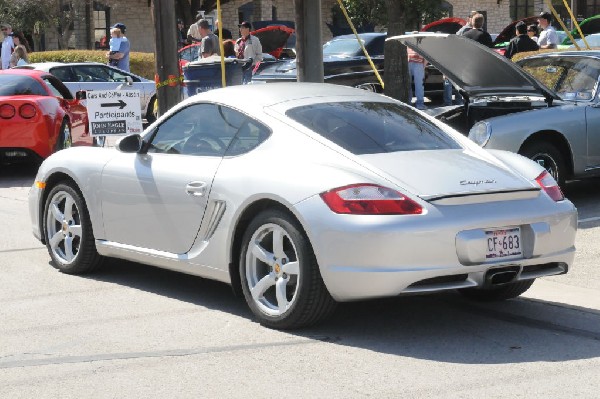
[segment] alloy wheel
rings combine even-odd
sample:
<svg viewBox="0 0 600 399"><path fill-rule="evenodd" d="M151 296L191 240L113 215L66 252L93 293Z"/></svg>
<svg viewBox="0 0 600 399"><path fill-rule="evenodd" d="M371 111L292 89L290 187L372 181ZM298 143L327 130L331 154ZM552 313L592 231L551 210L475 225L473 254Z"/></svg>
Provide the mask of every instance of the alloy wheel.
<svg viewBox="0 0 600 399"><path fill-rule="evenodd" d="M70 194L63 191L60 191L55 193L49 203L49 207L46 218L46 235L49 242L50 248L56 258L62 263L66 265L73 263L76 259L78 255L81 242L82 230L80 215L80 211L77 206L74 199Z"/></svg>

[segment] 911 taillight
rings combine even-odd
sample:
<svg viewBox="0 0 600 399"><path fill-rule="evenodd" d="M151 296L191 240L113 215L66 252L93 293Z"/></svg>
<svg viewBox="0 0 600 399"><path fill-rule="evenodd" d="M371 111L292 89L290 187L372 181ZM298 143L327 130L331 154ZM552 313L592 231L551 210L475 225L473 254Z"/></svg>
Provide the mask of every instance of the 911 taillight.
<svg viewBox="0 0 600 399"><path fill-rule="evenodd" d="M355 184L334 189L320 194L321 198L333 212L340 214L371 215L414 215L423 213L423 209L419 204L397 191L389 188L372 184Z"/></svg>
<svg viewBox="0 0 600 399"><path fill-rule="evenodd" d="M543 171L535 180L540 186L549 196L551 198L555 201L560 201L564 200L564 196L557 182L547 171Z"/></svg>
<svg viewBox="0 0 600 399"><path fill-rule="evenodd" d="M0 105L0 118L4 119L8 119L13 118L16 112L14 106L13 106L9 104L2 104L4 105Z"/></svg>
<svg viewBox="0 0 600 399"><path fill-rule="evenodd" d="M23 104L19 109L19 114L22 118L26 119L30 119L34 117L35 117L36 113L37 112L35 107L31 104Z"/></svg>

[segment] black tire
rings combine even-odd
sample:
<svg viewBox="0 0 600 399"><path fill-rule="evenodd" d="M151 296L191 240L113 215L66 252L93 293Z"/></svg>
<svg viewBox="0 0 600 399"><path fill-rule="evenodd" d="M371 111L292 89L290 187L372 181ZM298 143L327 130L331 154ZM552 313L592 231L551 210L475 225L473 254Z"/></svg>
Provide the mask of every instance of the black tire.
<svg viewBox="0 0 600 399"><path fill-rule="evenodd" d="M470 299L483 302L501 301L516 298L528 290L536 279L531 279L529 280L524 280L495 287L487 288L470 288L458 290L462 295Z"/></svg>
<svg viewBox="0 0 600 399"><path fill-rule="evenodd" d="M312 325L330 316L334 311L337 305L325 286L314 254L308 239L295 219L283 211L271 210L260 213L251 223L244 234L239 269L244 296L251 310L262 325L278 329L294 329ZM269 259L269 263L258 258L257 252L263 251L263 259ZM280 245L275 244L275 238L281 236ZM252 288L256 293L253 298Z"/></svg>
<svg viewBox="0 0 600 399"><path fill-rule="evenodd" d="M564 186L566 178L566 164L563 156L561 153L553 144L544 142L537 141L526 145L520 152L521 155L531 159L545 168L554 178L560 186Z"/></svg>
<svg viewBox="0 0 600 399"><path fill-rule="evenodd" d="M64 119L62 123L56 143L56 151L68 148L72 146L72 140L71 129L68 120Z"/></svg>
<svg viewBox="0 0 600 399"><path fill-rule="evenodd" d="M63 273L72 274L81 274L90 272L100 267L103 259L97 252L92 227L86 205L82 196L72 183L62 182L52 188L44 204L43 221L43 232L45 236L46 245L54 266Z"/></svg>

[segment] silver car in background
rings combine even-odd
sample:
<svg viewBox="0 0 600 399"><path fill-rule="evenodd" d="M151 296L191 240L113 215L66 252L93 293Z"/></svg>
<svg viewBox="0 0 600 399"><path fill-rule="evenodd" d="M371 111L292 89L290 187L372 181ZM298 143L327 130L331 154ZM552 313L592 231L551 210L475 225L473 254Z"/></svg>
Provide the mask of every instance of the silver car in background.
<svg viewBox="0 0 600 399"><path fill-rule="evenodd" d="M527 290L536 278L567 273L573 263L577 213L571 202L564 198L554 179L538 164L511 152L487 151L445 125L405 104L375 93L339 85L300 83L233 86L195 95L176 106L140 134L121 139L115 148L74 148L53 154L40 167L28 199L34 235L46 244L53 264L64 273L86 273L117 257L225 282L243 295L256 318L268 327L287 329L311 325L331 315L337 302L457 289L474 300L502 300L516 297Z"/></svg>
<svg viewBox="0 0 600 399"><path fill-rule="evenodd" d="M125 89L140 90L141 114L148 122L152 122L156 119L155 115L156 85L154 81L142 77L105 64L91 62L69 63L46 62L42 63L32 63L18 68L23 68L41 70L51 73L63 82L75 96L76 92L82 90L86 91L91 90L115 90L120 88Z"/></svg>

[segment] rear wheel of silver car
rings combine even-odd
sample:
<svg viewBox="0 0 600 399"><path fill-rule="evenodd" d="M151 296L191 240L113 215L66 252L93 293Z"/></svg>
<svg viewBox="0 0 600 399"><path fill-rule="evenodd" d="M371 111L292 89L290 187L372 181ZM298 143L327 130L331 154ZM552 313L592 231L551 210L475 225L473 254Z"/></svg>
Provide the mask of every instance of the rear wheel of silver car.
<svg viewBox="0 0 600 399"><path fill-rule="evenodd" d="M299 328L314 324L327 317L335 310L336 303L330 295L323 282L316 259L306 235L295 219L283 211L274 210L262 212L249 225L244 236L240 260L240 275L244 296L250 308L261 324L272 328L285 329Z"/></svg>
<svg viewBox="0 0 600 399"><path fill-rule="evenodd" d="M542 142L534 142L524 147L522 151L520 151L521 155L528 157L546 169L551 176L557 181L560 186L564 185L566 172L564 159L560 151L553 144Z"/></svg>
<svg viewBox="0 0 600 399"><path fill-rule="evenodd" d="M69 123L65 118L62 123L57 140L56 147L56 151L68 148L72 146L72 140L71 129Z"/></svg>
<svg viewBox="0 0 600 399"><path fill-rule="evenodd" d="M485 302L506 300L518 297L529 289L536 279L531 279L529 280L524 280L506 284L495 287L485 288L470 288L458 290L461 294L470 299Z"/></svg>
<svg viewBox="0 0 600 399"><path fill-rule="evenodd" d="M100 266L102 258L96 251L93 233L89 215L82 196L71 183L65 182L57 185L51 189L44 206L43 223L46 245L55 267L62 272L70 274L78 274L92 271Z"/></svg>

